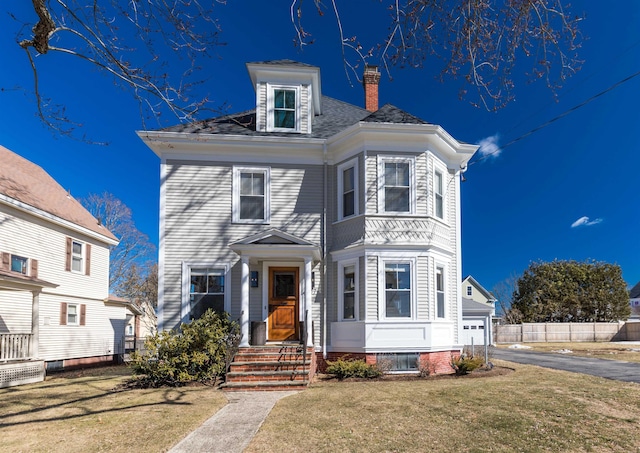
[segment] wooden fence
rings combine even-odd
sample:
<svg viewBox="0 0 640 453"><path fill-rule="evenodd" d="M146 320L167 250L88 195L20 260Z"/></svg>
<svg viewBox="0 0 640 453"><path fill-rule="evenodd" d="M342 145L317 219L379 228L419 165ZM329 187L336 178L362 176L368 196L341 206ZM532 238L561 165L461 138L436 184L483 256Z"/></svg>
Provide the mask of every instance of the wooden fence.
<svg viewBox="0 0 640 453"><path fill-rule="evenodd" d="M596 342L619 341L640 341L640 322L625 322L611 323L598 322L594 323L532 323L497 325L494 329L494 343L555 342Z"/></svg>

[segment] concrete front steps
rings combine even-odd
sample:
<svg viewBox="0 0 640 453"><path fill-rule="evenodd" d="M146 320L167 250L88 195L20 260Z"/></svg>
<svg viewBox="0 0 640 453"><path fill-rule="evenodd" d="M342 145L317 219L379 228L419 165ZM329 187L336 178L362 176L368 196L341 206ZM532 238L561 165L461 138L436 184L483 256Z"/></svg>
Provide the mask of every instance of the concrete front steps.
<svg viewBox="0 0 640 453"><path fill-rule="evenodd" d="M303 346L299 344L275 344L263 346L253 346L246 348L240 348L235 357L226 376L226 382L220 386L224 391L267 391L302 390L306 388L313 375L315 368L314 351L313 347L307 348L306 357Z"/></svg>

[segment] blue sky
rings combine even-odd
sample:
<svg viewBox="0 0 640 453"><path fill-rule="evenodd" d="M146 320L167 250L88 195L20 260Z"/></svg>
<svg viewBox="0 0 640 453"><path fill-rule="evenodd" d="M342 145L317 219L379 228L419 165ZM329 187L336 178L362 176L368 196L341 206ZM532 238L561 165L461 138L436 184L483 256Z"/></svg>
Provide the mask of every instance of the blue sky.
<svg viewBox="0 0 640 453"><path fill-rule="evenodd" d="M463 274L471 274L488 289L513 274L520 274L532 261L560 259L595 259L619 264L630 286L640 279L640 146L637 136L640 129L640 77L636 77L490 157L470 165L462 188ZM40 56L42 86L67 106L67 115L83 124L82 132L95 141L109 141L108 147L57 136L42 125L36 117L31 89L33 76L24 52L14 43L19 26L4 10L0 16L0 106L0 144L39 164L78 199L92 193L111 192L131 208L138 228L158 243L159 160L134 134L142 126L136 103L127 92L114 86L111 80L86 63L66 57ZM439 124L460 141L475 143L492 136L500 146L509 143L640 70L640 1L618 0L614 2L574 1L574 12L587 15L580 28L586 37L580 55L585 60L582 70L560 89L558 103L543 83L520 83L515 90L516 100L496 114L478 109L458 99L459 81L441 83L435 79L438 69L428 66L421 69L392 69L393 80L383 75L380 87L380 104L391 103L429 122ZM218 104L228 103L232 112L251 109L256 100L244 62L289 58L321 67L323 94L362 106L364 93L356 80L345 77L335 23L328 14L320 20L309 12L309 30L317 41L300 52L293 44L294 31L289 20L289 2L230 2L217 8L225 46L217 49L215 58L203 63L211 79L200 89ZM372 29L380 39L387 28L383 16L371 11L379 2L363 0L346 3L341 16L348 35L360 35L366 47L374 44ZM30 2L18 2L3 8L22 18L33 18ZM363 10L370 14L367 20L362 19Z"/></svg>

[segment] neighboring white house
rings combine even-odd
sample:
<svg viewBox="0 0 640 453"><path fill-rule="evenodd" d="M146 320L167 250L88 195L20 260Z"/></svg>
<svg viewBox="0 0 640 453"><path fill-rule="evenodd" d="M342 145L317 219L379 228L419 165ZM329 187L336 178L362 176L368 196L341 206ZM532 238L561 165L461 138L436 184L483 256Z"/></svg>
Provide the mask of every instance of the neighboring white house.
<svg viewBox="0 0 640 453"><path fill-rule="evenodd" d="M464 345L481 345L493 343L493 318L495 315L495 303L497 299L470 275L462 281L462 289L463 293L462 300L463 325L462 340Z"/></svg>
<svg viewBox="0 0 640 453"><path fill-rule="evenodd" d="M262 324L268 342L293 341L313 346L321 369L325 360L347 355L374 362L383 356L395 370L417 370L419 360L428 360L442 372L450 372L450 357L462 350L462 313L460 231L460 176L478 146L458 142L443 129L388 104L378 109L378 70L368 65L364 75L366 109L322 95L320 69L286 59L246 64L257 101L254 110L156 131L139 131L140 138L161 158L159 277L159 329L171 329L198 316L208 307L227 312L241 323L242 348L262 341L249 337L253 326Z"/></svg>
<svg viewBox="0 0 640 453"><path fill-rule="evenodd" d="M634 319L635 320L640 319L640 281L629 291L631 311L631 315L630 319Z"/></svg>
<svg viewBox="0 0 640 453"><path fill-rule="evenodd" d="M117 245L118 241L112 233L102 226L90 213L39 166L0 146L0 387L44 379L44 368L54 369L112 360L122 351L127 304L108 299L109 271L109 247Z"/></svg>

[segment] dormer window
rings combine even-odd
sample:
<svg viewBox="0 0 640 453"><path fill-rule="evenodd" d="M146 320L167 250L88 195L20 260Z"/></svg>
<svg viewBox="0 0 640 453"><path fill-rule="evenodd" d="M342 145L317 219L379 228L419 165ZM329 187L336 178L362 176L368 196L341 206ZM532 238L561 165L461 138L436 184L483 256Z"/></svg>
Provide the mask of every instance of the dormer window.
<svg viewBox="0 0 640 453"><path fill-rule="evenodd" d="M274 89L274 127L278 128L295 129L296 121L296 94L295 90L281 89Z"/></svg>
<svg viewBox="0 0 640 453"><path fill-rule="evenodd" d="M269 91L268 104L268 129L272 131L300 132L300 87L278 86L271 85Z"/></svg>

